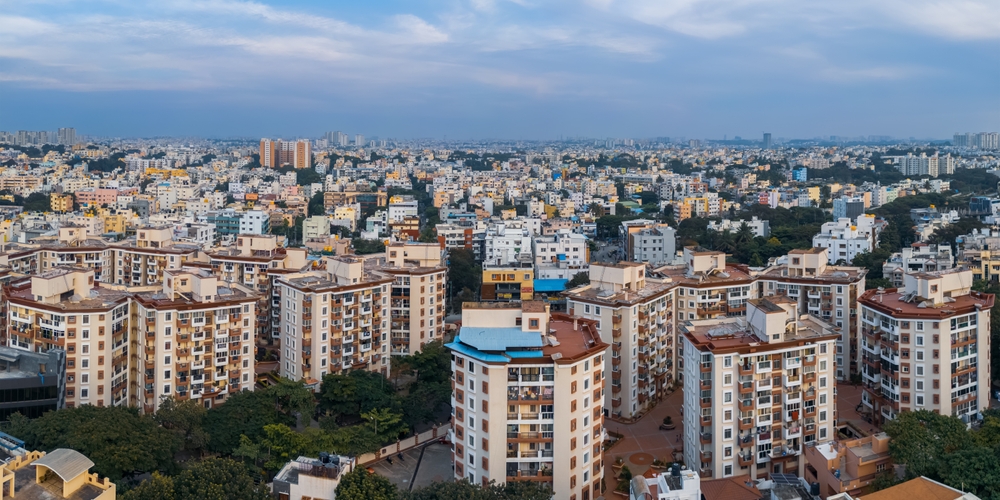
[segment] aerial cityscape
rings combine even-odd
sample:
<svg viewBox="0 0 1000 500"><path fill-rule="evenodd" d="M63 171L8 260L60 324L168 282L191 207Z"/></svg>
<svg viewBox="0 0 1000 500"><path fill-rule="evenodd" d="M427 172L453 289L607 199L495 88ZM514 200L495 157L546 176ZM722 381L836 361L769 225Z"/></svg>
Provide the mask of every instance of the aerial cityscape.
<svg viewBox="0 0 1000 500"><path fill-rule="evenodd" d="M149 5L11 5L0 19L0 309L0 497L54 500L459 500L889 500L1000 499L1000 146L1000 104L997 97L996 11L985 3L840 5L813 9L790 3L590 1L574 6L524 0L370 5L272 4L235 1Z"/></svg>

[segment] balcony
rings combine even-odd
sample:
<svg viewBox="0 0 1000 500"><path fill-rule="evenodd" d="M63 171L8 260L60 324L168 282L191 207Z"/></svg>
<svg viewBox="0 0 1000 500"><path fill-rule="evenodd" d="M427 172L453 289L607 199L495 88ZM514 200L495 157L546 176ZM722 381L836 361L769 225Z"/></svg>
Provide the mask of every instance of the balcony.
<svg viewBox="0 0 1000 500"><path fill-rule="evenodd" d="M701 451L700 454L700 459L702 463L711 463L712 459L712 452L710 451Z"/></svg>
<svg viewBox="0 0 1000 500"><path fill-rule="evenodd" d="M712 384L712 380L710 379L704 379L700 380L700 388L704 390L711 389Z"/></svg>
<svg viewBox="0 0 1000 500"><path fill-rule="evenodd" d="M739 464L742 467L746 467L752 465L754 460L754 457L752 453L741 453L737 455Z"/></svg>
<svg viewBox="0 0 1000 500"><path fill-rule="evenodd" d="M701 444L711 444L712 440L712 436L711 433L702 433L700 436L700 440Z"/></svg>
<svg viewBox="0 0 1000 500"><path fill-rule="evenodd" d="M739 421L738 429L742 431L752 429L754 426L754 420L751 416L750 418L744 418Z"/></svg>
<svg viewBox="0 0 1000 500"><path fill-rule="evenodd" d="M744 399L739 401L739 409L742 411L748 411L753 409L753 400L751 399Z"/></svg>
<svg viewBox="0 0 1000 500"><path fill-rule="evenodd" d="M796 374L797 375L784 375L784 387L788 388L800 385L801 381L800 376Z"/></svg>
<svg viewBox="0 0 1000 500"><path fill-rule="evenodd" d="M748 376L753 375L753 365L749 363L743 363L738 366L738 372L740 376Z"/></svg>
<svg viewBox="0 0 1000 500"><path fill-rule="evenodd" d="M754 393L754 386L753 382L743 382L740 384L739 391L740 395L744 397L748 396L752 397Z"/></svg>

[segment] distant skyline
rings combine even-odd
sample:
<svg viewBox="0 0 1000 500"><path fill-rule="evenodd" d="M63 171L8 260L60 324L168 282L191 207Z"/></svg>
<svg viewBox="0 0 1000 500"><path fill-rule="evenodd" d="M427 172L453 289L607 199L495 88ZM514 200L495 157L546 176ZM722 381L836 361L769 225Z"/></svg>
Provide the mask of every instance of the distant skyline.
<svg viewBox="0 0 1000 500"><path fill-rule="evenodd" d="M941 2L934 0L847 0L817 4L787 0L486 0L347 2L166 1L153 3L53 2L4 2L0 20L0 130L49 130L74 126L80 134L110 136L315 137L332 130L394 138L509 139L552 139L560 136L732 138L759 140L769 131L775 139L873 135L949 139L956 132L1000 131L1000 52L1000 10L989 0Z"/></svg>

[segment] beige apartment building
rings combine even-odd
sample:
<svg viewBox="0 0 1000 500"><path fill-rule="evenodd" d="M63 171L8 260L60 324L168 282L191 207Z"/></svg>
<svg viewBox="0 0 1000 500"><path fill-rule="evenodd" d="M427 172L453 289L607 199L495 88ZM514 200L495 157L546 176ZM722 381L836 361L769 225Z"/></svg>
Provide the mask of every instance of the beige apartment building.
<svg viewBox="0 0 1000 500"><path fill-rule="evenodd" d="M95 282L93 269L73 267L53 269L13 284L7 288L7 346L42 353L56 347L66 351L66 385L65 394L66 408L89 404L97 406L132 404L128 388L131 365L129 355L135 348L129 336L128 324L130 308L130 296L125 291L108 289Z"/></svg>
<svg viewBox="0 0 1000 500"><path fill-rule="evenodd" d="M141 227L136 230L136 240L113 245L110 247L113 254L111 258L114 269L113 280L109 279L108 282L128 286L148 286L161 284L165 271L169 269L179 269L186 263L194 262L199 257L200 249L197 245L174 243L173 232L169 226L162 227Z"/></svg>
<svg viewBox="0 0 1000 500"><path fill-rule="evenodd" d="M806 444L833 439L835 415L835 345L839 334L834 327L812 315L802 314L796 300L776 296L748 301L746 317L685 321L678 325L684 352L684 459L689 468L699 470L701 477L722 478L749 474L751 478L766 478L769 473L803 474L805 463L802 454Z"/></svg>
<svg viewBox="0 0 1000 500"><path fill-rule="evenodd" d="M769 267L756 276L760 296L787 296L797 301L802 312L817 316L839 328L842 336L837 343L837 368L836 375L838 380L849 380L851 373L858 373L858 334L860 322L857 312L857 299L864 292L866 269L860 267L831 265L826 248L814 248L803 250L792 250L775 265Z"/></svg>
<svg viewBox="0 0 1000 500"><path fill-rule="evenodd" d="M973 272L964 268L942 271L904 275L904 287L900 289L875 289L864 292L858 300L861 316L861 340L862 374L865 387L862 402L877 424L893 418L901 411L931 410L946 415L961 416L974 414L989 407L990 369L990 312L994 304L994 295L972 291Z"/></svg>
<svg viewBox="0 0 1000 500"><path fill-rule="evenodd" d="M621 262L617 264L592 263L590 267L591 284L566 292L569 315L592 321L604 342L611 345L610 355L605 357L604 370L611 375L610 391L606 391L604 404L614 416L628 418L648 408L653 398L673 380L672 371L676 358L673 315L674 305L674 284L667 280L647 279L645 264Z"/></svg>
<svg viewBox="0 0 1000 500"><path fill-rule="evenodd" d="M308 269L307 250L302 248L285 248L278 245L277 237L272 235L238 235L235 247L215 249L208 253L208 261L214 273L226 282L240 284L257 292L259 298L257 309L258 341L274 343L279 340L278 327L281 305L275 293L275 281L281 276L302 271Z"/></svg>
<svg viewBox="0 0 1000 500"><path fill-rule="evenodd" d="M307 384L317 386L327 373L345 373L351 370L364 369L388 375L389 371L389 355L386 336L389 287L392 283L392 279L372 277L365 269L365 259L351 255L324 258L325 270L290 274L278 278L275 283L274 298L281 306L274 311L280 315L277 334L281 344L281 363L279 369L281 376L294 380L305 380Z"/></svg>
<svg viewBox="0 0 1000 500"><path fill-rule="evenodd" d="M604 356L608 349L593 321L550 312L547 303L529 301L520 304L470 303L463 304L463 322L459 335L447 346L453 353L453 456L456 478L484 484L490 481L538 481L551 483L556 499L591 500L600 497L603 467Z"/></svg>
<svg viewBox="0 0 1000 500"><path fill-rule="evenodd" d="M389 348L392 355L408 355L421 350L422 346L428 342L443 339L444 331L445 297L447 282L447 268L443 265L441 248L436 244L412 243L392 243L386 248L385 259L372 271L376 275L392 280L388 311Z"/></svg>
<svg viewBox="0 0 1000 500"><path fill-rule="evenodd" d="M133 385L140 404L146 413L156 412L163 397L172 396L179 400L200 399L207 409L220 404L233 393L254 389L256 314L257 294L248 288L232 283L223 283L206 269L186 267L179 270L166 270L161 291L135 294L132 334L141 348L135 350L135 364L141 368L143 375L140 389L138 377Z"/></svg>

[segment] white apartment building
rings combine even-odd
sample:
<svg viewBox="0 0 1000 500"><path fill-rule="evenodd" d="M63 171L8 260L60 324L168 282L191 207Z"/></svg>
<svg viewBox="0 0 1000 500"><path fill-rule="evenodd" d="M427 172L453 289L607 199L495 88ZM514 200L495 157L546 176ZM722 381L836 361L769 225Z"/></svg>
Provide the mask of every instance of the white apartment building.
<svg viewBox="0 0 1000 500"><path fill-rule="evenodd" d="M486 229L483 260L484 266L502 267L524 263L532 263L532 231L527 227L519 225L510 225L504 222L493 225Z"/></svg>
<svg viewBox="0 0 1000 500"><path fill-rule="evenodd" d="M995 296L972 291L972 270L954 269L944 271L904 274L904 288L886 290L874 289L866 291L858 300L862 324L861 349L863 361L862 375L865 387L862 402L877 424L893 418L903 411L928 410L951 416L972 415L988 407L990 395L990 315Z"/></svg>
<svg viewBox="0 0 1000 500"><path fill-rule="evenodd" d="M676 257L676 232L672 227L664 226L645 228L629 234L631 241L629 247L632 254L628 256L631 261L648 263L652 267L673 263Z"/></svg>
<svg viewBox="0 0 1000 500"><path fill-rule="evenodd" d="M420 351L424 344L437 340L442 340L444 335L445 294L447 285L447 268L443 265L441 248L437 244L407 243L391 243L386 249L385 258L372 272L374 276L391 279L388 313L389 321L388 326L390 355L407 355Z"/></svg>
<svg viewBox="0 0 1000 500"><path fill-rule="evenodd" d="M829 259L834 262L843 261L849 265L857 255L871 251L877 247L877 239L875 219L873 215L860 215L855 224L849 218L841 218L834 222L823 223L820 233L813 237L813 247L821 247L829 250Z"/></svg>
<svg viewBox="0 0 1000 500"><path fill-rule="evenodd" d="M890 280L896 288L904 286L904 275L910 273L932 272L954 268L954 259L950 245L941 245L918 242L904 248L890 256L883 265L883 276Z"/></svg>
<svg viewBox="0 0 1000 500"><path fill-rule="evenodd" d="M462 328L452 343L447 344L453 355L453 456L456 478L479 483L531 480L550 483L559 498L585 500L600 498L603 475L604 397L604 357L609 345L602 341L594 322L549 311L548 304L528 301L515 305L488 303L464 303Z"/></svg>
<svg viewBox="0 0 1000 500"><path fill-rule="evenodd" d="M589 271L589 253L588 240L585 236L573 233L568 229L559 229L555 234L548 236L534 236L532 241L536 268L535 279L572 279L577 273Z"/></svg>
<svg viewBox="0 0 1000 500"><path fill-rule="evenodd" d="M242 214L239 220L239 233L250 235L262 235L268 232L270 218L268 214L262 211L254 210L249 210Z"/></svg>
<svg viewBox="0 0 1000 500"><path fill-rule="evenodd" d="M835 343L839 335L832 326L814 316L801 314L795 301L784 296L750 300L746 317L688 321L678 325L684 352L684 460L689 467L700 471L700 477L722 478L749 474L751 478L767 478L769 473L792 473L801 476L805 469L804 447L807 443L833 439L835 412Z"/></svg>
<svg viewBox="0 0 1000 500"><path fill-rule="evenodd" d="M418 204L417 200L400 200L398 201L390 201L387 214L389 222L401 222L408 217L416 217L419 215L418 208Z"/></svg>
<svg viewBox="0 0 1000 500"><path fill-rule="evenodd" d="M735 234L739 230L743 223L747 224L753 232L754 236L768 238L770 234L769 220L760 220L757 216L753 216L751 220L738 220L722 219L721 222L709 221L708 229L713 231L720 232L728 231Z"/></svg>
<svg viewBox="0 0 1000 500"><path fill-rule="evenodd" d="M657 473L648 478L643 475L634 475L630 483L629 500L702 500L700 477L697 472L675 464L668 471Z"/></svg>

